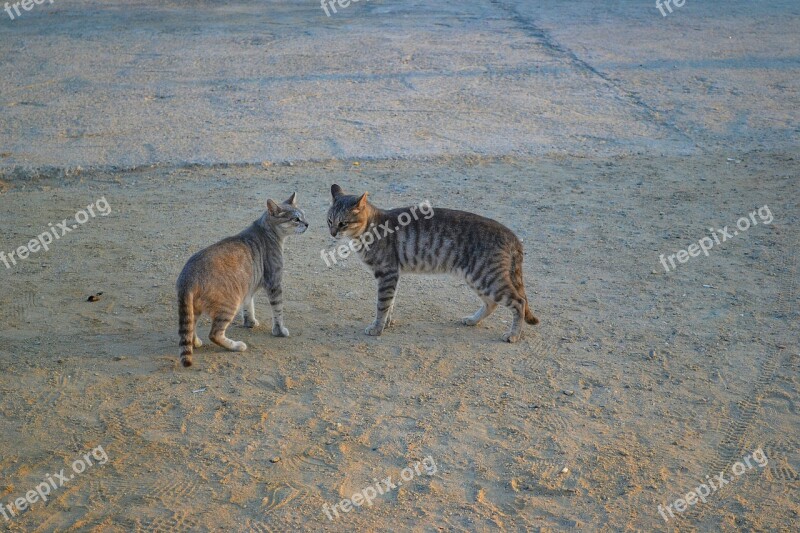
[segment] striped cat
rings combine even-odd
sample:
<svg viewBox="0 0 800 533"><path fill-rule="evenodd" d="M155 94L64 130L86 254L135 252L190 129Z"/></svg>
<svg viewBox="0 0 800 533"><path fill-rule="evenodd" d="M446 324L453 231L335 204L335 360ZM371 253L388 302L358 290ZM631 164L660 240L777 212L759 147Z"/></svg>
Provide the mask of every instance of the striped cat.
<svg viewBox="0 0 800 533"><path fill-rule="evenodd" d="M377 311L375 320L364 332L376 337L391 323L400 272L419 273L447 273L461 276L485 303L475 314L461 319L464 324L474 326L492 313L499 304L509 307L514 315L510 330L503 335L503 340L514 343L521 337L522 320L530 324L538 324L538 319L531 313L524 287L522 272L523 253L522 244L512 231L496 221L463 211L438 209L434 212L430 204L384 211L367 202L367 192L359 197L345 194L335 183L331 188L333 202L328 212L328 226L333 237L345 236L353 239L350 246L372 270L378 282Z"/></svg>
<svg viewBox="0 0 800 533"><path fill-rule="evenodd" d="M254 295L262 287L267 291L273 314L272 335L286 337L290 334L283 322L282 276L283 270L283 244L288 235L304 233L308 227L304 214L297 206L295 192L287 201L279 205L269 198L266 212L249 227L237 235L229 237L194 254L185 265L177 281L179 313L180 359L184 367L192 366L193 347L201 347L202 343L195 332L196 318L205 313L211 317L212 325L209 335L211 341L231 351L243 351L248 348L244 342L234 341L225 336L226 331L241 306L245 328L259 326L254 313Z"/></svg>

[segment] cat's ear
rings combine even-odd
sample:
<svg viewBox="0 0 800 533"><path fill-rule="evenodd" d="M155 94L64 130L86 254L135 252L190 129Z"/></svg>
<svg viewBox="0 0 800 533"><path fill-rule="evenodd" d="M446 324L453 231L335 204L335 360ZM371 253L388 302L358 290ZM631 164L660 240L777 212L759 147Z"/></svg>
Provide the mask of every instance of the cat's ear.
<svg viewBox="0 0 800 533"><path fill-rule="evenodd" d="M342 188L337 184L333 184L331 187L331 193L333 198L335 199L344 194Z"/></svg>
<svg viewBox="0 0 800 533"><path fill-rule="evenodd" d="M367 200L368 192L365 192L358 200L355 206L353 207L352 212L355 214L359 213L359 212L365 208L367 204Z"/></svg>
<svg viewBox="0 0 800 533"><path fill-rule="evenodd" d="M267 202L267 209L270 215L273 216L278 216L281 212L281 210L279 206L272 199L268 199Z"/></svg>
<svg viewBox="0 0 800 533"><path fill-rule="evenodd" d="M295 191L286 201L285 203L292 206L292 207L296 207L297 205L297 194Z"/></svg>

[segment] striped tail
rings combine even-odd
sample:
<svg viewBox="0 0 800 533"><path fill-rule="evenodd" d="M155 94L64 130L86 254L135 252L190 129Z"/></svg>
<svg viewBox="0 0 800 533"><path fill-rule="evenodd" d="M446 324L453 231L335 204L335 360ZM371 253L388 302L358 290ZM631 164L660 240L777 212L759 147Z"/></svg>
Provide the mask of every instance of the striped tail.
<svg viewBox="0 0 800 533"><path fill-rule="evenodd" d="M530 309L526 298L524 313L524 317L527 324L535 325L539 323L539 320L536 316L535 317Z"/></svg>
<svg viewBox="0 0 800 533"><path fill-rule="evenodd" d="M512 266L513 269L514 283L520 295L525 300L524 315L524 319L526 323L533 325L539 324L539 319L533 314L528 304L528 299L524 287L522 267L523 252L520 244L517 251L518 255L514 257L514 260Z"/></svg>
<svg viewBox="0 0 800 533"><path fill-rule="evenodd" d="M188 367L192 365L192 357L194 344L195 326L195 319L191 292L179 294L179 331L180 341L179 345L181 349L180 356L181 363L184 367Z"/></svg>

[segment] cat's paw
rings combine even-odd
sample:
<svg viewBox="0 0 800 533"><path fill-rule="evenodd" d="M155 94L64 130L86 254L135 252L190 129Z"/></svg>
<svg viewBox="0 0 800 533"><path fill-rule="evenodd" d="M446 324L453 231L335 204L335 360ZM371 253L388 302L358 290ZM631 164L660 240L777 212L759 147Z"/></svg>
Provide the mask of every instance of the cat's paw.
<svg viewBox="0 0 800 533"><path fill-rule="evenodd" d="M514 343L518 341L520 339L521 335L518 333L514 334L514 333L509 331L504 334L503 333L502 340L509 343Z"/></svg>
<svg viewBox="0 0 800 533"><path fill-rule="evenodd" d="M230 349L232 351L242 352L247 350L247 346L244 342L238 341L232 341L232 343Z"/></svg>
<svg viewBox="0 0 800 533"><path fill-rule="evenodd" d="M259 326L260 322L255 319L249 319L244 321L244 327L249 328L254 328Z"/></svg>
<svg viewBox="0 0 800 533"><path fill-rule="evenodd" d="M203 346L203 343L201 339L195 336L193 341L193 345L195 348L199 348Z"/></svg>
<svg viewBox="0 0 800 533"><path fill-rule="evenodd" d="M291 336L289 331L285 326L273 325L272 333L274 336L281 337L287 337Z"/></svg>
<svg viewBox="0 0 800 533"><path fill-rule="evenodd" d="M365 334L369 335L370 336L380 336L384 328L374 323L373 323L365 329Z"/></svg>
<svg viewBox="0 0 800 533"><path fill-rule="evenodd" d="M477 325L480 321L475 319L474 316L466 316L468 317L463 317L461 320L462 324L469 326L473 326Z"/></svg>

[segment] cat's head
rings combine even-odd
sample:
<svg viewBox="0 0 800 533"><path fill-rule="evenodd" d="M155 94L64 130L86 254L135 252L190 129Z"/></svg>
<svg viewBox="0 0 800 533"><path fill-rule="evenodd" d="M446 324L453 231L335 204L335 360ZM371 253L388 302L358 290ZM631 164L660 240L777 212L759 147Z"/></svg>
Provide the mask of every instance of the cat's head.
<svg viewBox="0 0 800 533"><path fill-rule="evenodd" d="M346 195L339 185L334 184L330 187L333 200L327 216L327 221L330 233L334 237L346 236L352 238L357 238L366 231L370 218L370 210L366 192L360 196Z"/></svg>
<svg viewBox="0 0 800 533"><path fill-rule="evenodd" d="M309 226L306 220L304 212L297 207L297 194L293 193L285 202L279 204L271 199L267 199L267 212L269 216L266 221L281 235L285 236L304 233Z"/></svg>

